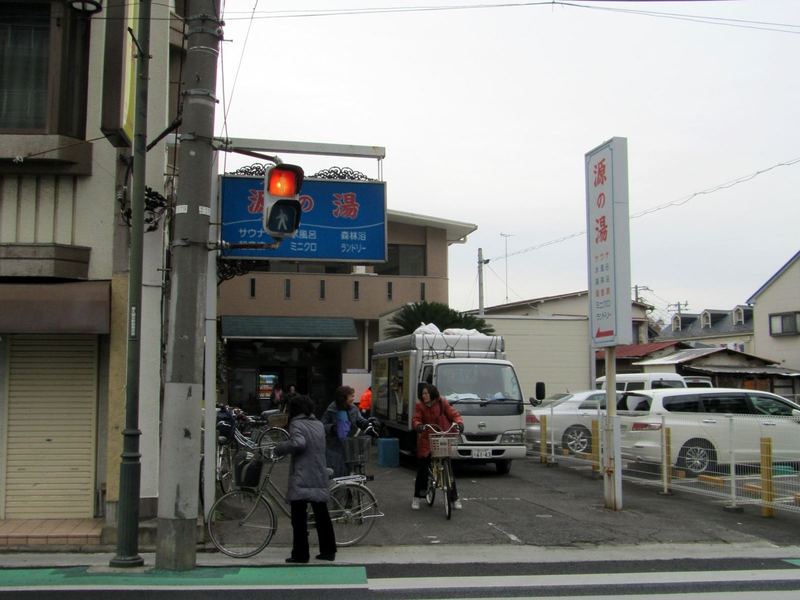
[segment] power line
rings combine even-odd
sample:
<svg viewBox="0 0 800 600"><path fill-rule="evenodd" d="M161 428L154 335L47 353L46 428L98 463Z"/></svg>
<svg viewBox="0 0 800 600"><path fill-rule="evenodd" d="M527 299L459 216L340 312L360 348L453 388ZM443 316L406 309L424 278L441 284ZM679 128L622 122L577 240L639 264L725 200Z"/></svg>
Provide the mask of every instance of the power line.
<svg viewBox="0 0 800 600"><path fill-rule="evenodd" d="M791 166L800 163L800 158L795 158L790 160L778 163L745 176L740 177L691 194L683 198L652 207L631 215L629 219L634 219L666 209L675 206L680 206L684 205L696 197L703 195L708 195L721 190L728 189L735 186L752 180L761 175L769 172L777 168ZM539 244L521 249L512 253L508 254L509 257L523 254L585 235L585 230L570 234ZM495 261L505 257L504 256L497 256L488 260Z"/></svg>

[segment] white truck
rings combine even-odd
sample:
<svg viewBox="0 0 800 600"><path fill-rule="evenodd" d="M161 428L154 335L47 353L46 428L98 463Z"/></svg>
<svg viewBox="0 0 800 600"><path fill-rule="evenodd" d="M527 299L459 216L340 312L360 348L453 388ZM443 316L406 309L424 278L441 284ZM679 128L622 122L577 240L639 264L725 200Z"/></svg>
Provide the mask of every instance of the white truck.
<svg viewBox="0 0 800 600"><path fill-rule="evenodd" d="M375 343L373 350L372 367L373 412L399 441L401 453L414 454L416 446L416 435L411 426L419 383L432 383L463 417L465 429L455 459L494 463L499 474L509 473L512 459L525 457L526 448L524 442L525 416L523 396L513 364L505 359L503 337L474 333L446 333L416 333ZM544 395L543 384L537 384L537 395Z"/></svg>

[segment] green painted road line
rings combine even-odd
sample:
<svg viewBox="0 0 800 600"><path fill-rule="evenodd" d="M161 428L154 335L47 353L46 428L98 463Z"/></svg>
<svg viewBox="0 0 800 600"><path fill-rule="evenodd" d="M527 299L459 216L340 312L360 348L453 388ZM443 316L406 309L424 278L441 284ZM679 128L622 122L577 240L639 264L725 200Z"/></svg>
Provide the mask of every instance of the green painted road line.
<svg viewBox="0 0 800 600"><path fill-rule="evenodd" d="M59 587L100 587L104 586L123 587L128 586L143 587L164 586L187 587L320 587L365 586L367 582L366 569L361 566L347 566L267 567L199 567L188 571L178 572L152 569L135 572L105 568L101 571L95 568L79 567L55 568L0 569L0 588Z"/></svg>
<svg viewBox="0 0 800 600"><path fill-rule="evenodd" d="M800 559L782 559L786 562L787 562L796 566L800 566Z"/></svg>

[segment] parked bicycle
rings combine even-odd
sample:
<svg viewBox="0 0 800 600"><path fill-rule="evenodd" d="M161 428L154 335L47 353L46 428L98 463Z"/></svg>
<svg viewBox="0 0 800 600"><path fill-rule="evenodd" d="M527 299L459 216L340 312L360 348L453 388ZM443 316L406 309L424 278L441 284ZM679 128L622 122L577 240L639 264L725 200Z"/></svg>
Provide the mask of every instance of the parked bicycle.
<svg viewBox="0 0 800 600"><path fill-rule="evenodd" d="M441 489L442 493L446 517L450 519L452 514L453 504L452 492L454 484L453 469L451 459L455 452L460 436L457 424L453 423L448 430L444 431L433 425L427 423L424 427L429 430L429 436L431 452L431 459L429 468L427 489L425 498L428 506L433 506L437 489Z"/></svg>
<svg viewBox="0 0 800 600"><path fill-rule="evenodd" d="M228 492L216 500L210 511L207 527L210 539L217 549L229 556L240 558L253 556L263 550L271 541L277 529L277 517L275 508L286 516L291 517L284 492L272 481L272 472L279 459L272 453L276 444L288 439L288 432L279 428L269 428L261 437L252 459L242 470L242 487ZM337 546L349 546L358 543L370 532L376 518L383 517L373 492L365 485L366 477L362 475L349 475L331 479L328 509L335 532ZM313 526L313 514L309 515L309 526Z"/></svg>
<svg viewBox="0 0 800 600"><path fill-rule="evenodd" d="M371 480L375 477L366 474L366 465L368 461L371 450L373 439L378 438L380 434L380 423L372 416L365 427L356 431L356 435L345 438L342 442L344 448L345 460L349 474L365 476L367 480Z"/></svg>

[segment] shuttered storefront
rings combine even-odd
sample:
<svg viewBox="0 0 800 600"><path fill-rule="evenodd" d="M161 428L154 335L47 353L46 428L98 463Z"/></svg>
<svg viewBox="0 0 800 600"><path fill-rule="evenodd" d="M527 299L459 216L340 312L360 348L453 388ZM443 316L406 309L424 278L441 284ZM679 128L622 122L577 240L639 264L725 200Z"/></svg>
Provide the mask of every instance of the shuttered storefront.
<svg viewBox="0 0 800 600"><path fill-rule="evenodd" d="M5 518L84 518L93 516L94 490L98 355L97 336L89 335L10 335L7 398L7 434L4 500Z"/></svg>

